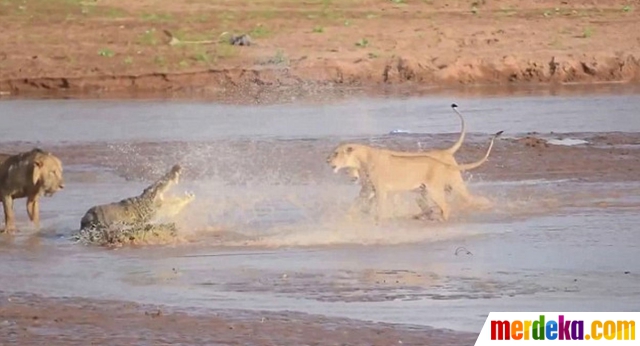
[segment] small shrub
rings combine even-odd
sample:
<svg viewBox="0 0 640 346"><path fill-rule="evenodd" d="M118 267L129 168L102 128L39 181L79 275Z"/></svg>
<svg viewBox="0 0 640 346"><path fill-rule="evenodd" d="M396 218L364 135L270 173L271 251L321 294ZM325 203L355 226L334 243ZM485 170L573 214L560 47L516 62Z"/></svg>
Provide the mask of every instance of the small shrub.
<svg viewBox="0 0 640 346"><path fill-rule="evenodd" d="M281 65L288 66L290 62L282 50L277 50L276 54L272 57L270 57L266 59L262 59L258 61L259 64L266 65Z"/></svg>
<svg viewBox="0 0 640 346"><path fill-rule="evenodd" d="M270 33L270 31L265 27L261 24L259 24L249 33L251 37L258 38L265 37L269 35Z"/></svg>
<svg viewBox="0 0 640 346"><path fill-rule="evenodd" d="M164 66L166 63L166 59L162 56L156 56L154 59L154 63L160 66Z"/></svg>
<svg viewBox="0 0 640 346"><path fill-rule="evenodd" d="M116 54L113 51L107 48L97 51L99 56L108 57L112 57Z"/></svg>
<svg viewBox="0 0 640 346"><path fill-rule="evenodd" d="M199 52L194 55L194 59L199 62L205 62L205 63L210 61L210 58L207 52Z"/></svg>
<svg viewBox="0 0 640 346"><path fill-rule="evenodd" d="M369 45L369 41L365 38L363 38L361 39L355 43L356 46L361 47L367 47Z"/></svg>

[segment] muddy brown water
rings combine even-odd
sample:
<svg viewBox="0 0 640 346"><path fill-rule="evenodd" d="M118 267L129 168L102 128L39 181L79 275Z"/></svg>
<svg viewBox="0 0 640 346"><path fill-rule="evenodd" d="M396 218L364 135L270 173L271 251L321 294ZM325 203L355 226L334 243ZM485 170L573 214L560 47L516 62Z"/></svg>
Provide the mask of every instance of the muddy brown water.
<svg viewBox="0 0 640 346"><path fill-rule="evenodd" d="M640 291L639 221L640 181L631 172L623 178L586 181L553 175L504 179L490 170L470 176L469 189L498 202L492 210L458 211L449 223L427 223L404 218L414 207L410 199L396 199L398 218L377 226L369 219L350 219L343 213L359 190L342 175L333 174L322 162L330 149L343 140L369 141L378 145L399 144L412 148L426 148L454 142L460 124L448 106L455 101L466 118L469 133L466 145L484 148L488 135L502 129L507 140L536 130L549 138L591 141L594 135L624 134L628 141L607 148L626 147L636 156L640 129L640 94L605 95L456 98L446 96L373 99L358 98L324 103L294 103L265 106L244 106L197 102L81 100L6 100L1 103L0 149L6 153L38 146L56 151L65 161L66 189L41 203L43 230L39 234L29 227L23 202L15 203L21 234L0 241L0 290L8 292L25 292L54 296L116 299L167 305L186 310L228 309L287 310L394 323L414 324L478 332L489 311L638 311ZM68 238L89 206L138 194L147 183L178 160L188 169L184 180L175 191L194 190L196 199L178 219L185 238L176 244L110 250L73 244ZM506 151L487 164L520 164L518 155Z"/></svg>

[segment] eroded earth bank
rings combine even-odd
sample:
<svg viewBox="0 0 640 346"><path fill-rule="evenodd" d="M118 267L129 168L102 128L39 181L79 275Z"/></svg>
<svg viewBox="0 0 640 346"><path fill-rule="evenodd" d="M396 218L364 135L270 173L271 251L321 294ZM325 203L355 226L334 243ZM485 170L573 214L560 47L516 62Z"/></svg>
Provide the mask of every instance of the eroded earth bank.
<svg viewBox="0 0 640 346"><path fill-rule="evenodd" d="M5 34L0 37L0 92L7 94L39 92L69 95L75 92L89 92L130 97L131 93L166 92L178 97L211 97L241 93L248 99L276 87L293 87L313 92L320 86L369 86L392 85L424 86L513 85L549 83L636 82L640 79L640 33L637 29L640 13L637 2L629 0L571 1L484 1L383 1L361 0L337 1L286 1L216 2L198 1L178 2L145 0L125 3L113 0L95 1L58 0L42 2L6 1L0 2L0 16ZM251 38L250 46L230 45L230 38L247 33Z"/></svg>

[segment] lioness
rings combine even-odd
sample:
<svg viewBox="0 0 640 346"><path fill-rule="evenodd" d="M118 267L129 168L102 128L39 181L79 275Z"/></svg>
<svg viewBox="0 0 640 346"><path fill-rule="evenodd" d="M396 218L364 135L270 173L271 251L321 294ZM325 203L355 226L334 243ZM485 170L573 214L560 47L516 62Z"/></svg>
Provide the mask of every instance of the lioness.
<svg viewBox="0 0 640 346"><path fill-rule="evenodd" d="M12 200L27 197L26 209L29 217L36 227L40 228L39 215L39 198L42 194L49 196L64 188L63 169L61 161L55 156L38 148L34 148L30 151L8 156L4 156L4 160L0 164L0 194L4 208L5 220L5 231L11 233L15 231L15 219Z"/></svg>
<svg viewBox="0 0 640 346"><path fill-rule="evenodd" d="M467 164L449 164L427 154L417 153L410 155L399 155L392 151L359 144L347 143L339 146L327 157L327 162L336 173L343 168L357 169L361 175L363 171L375 192L378 212L377 219L386 217L386 200L389 193L420 190L425 199L427 191L430 197L441 210L440 220L446 221L449 217L449 211L445 197L445 188L450 185L451 189L469 202L480 201L479 197L474 199L467 190L459 171L474 169L486 162L491 151L494 141L502 132L501 130L492 137L485 156L476 162ZM489 202L482 198L483 203Z"/></svg>
<svg viewBox="0 0 640 346"><path fill-rule="evenodd" d="M170 171L164 175L158 180L143 190L142 194L138 196L127 198L117 202L92 207L85 214L81 220L80 227L81 230L87 229L91 227L102 228L107 228L113 225L126 225L141 226L147 224L160 214L171 217L178 213L195 198L192 193L187 193L185 197L177 197L170 199L165 199L164 194L171 186L178 183L182 170L181 166L176 164L172 167Z"/></svg>
<svg viewBox="0 0 640 346"><path fill-rule="evenodd" d="M454 103L450 106L458 116L461 122L461 128L459 138L451 147L444 149L437 149L421 152L411 152L388 150L387 151L396 155L406 156L425 155L439 160L448 164L457 165L457 162L454 156L463 144L465 137L465 123L464 118L461 113L457 110L458 105ZM358 197L356 199L356 204L360 206L361 211L367 213L370 211L375 195L375 191L365 172L354 168L349 168L348 173L351 177L354 183L359 183L361 187ZM429 215L431 212L425 195L415 201L417 201L423 213L415 216L418 218ZM447 185L447 191L450 191L451 187Z"/></svg>

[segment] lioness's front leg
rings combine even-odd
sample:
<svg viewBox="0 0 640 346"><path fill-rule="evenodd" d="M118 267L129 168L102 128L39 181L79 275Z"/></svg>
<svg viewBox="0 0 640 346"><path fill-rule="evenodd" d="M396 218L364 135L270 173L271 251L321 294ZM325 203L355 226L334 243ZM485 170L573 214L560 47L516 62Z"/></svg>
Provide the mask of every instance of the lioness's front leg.
<svg viewBox="0 0 640 346"><path fill-rule="evenodd" d="M371 211L372 204L374 200L375 196L375 192L374 188L372 184L368 182L363 182L361 189L358 196L355 201L356 205L360 206L360 211L367 214Z"/></svg>
<svg viewBox="0 0 640 346"><path fill-rule="evenodd" d="M3 208L5 216L5 232L9 233L13 233L15 230L15 220L13 208L13 198L10 196L2 196Z"/></svg>
<svg viewBox="0 0 640 346"><path fill-rule="evenodd" d="M381 219L385 219L387 216L387 201L388 193L386 190L382 189L376 189L376 193L377 211L376 220L378 223Z"/></svg>

